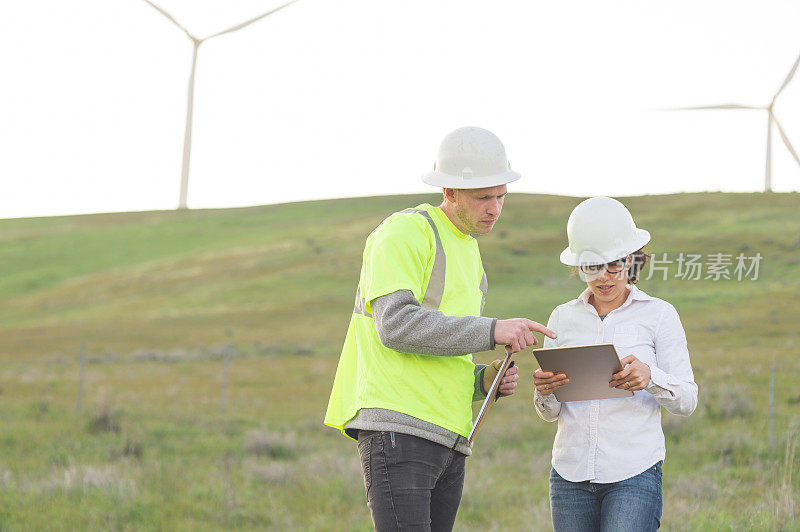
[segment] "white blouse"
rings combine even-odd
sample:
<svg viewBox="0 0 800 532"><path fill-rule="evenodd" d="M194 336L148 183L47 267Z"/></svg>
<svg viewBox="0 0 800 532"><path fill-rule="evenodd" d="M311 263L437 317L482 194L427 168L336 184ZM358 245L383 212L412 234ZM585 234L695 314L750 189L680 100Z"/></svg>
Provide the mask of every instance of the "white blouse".
<svg viewBox="0 0 800 532"><path fill-rule="evenodd" d="M651 368L651 381L645 390L635 391L633 397L559 403L553 394L543 395L534 390L535 411L546 421L559 421L553 448L552 465L559 475L571 482L588 481L600 483L616 482L638 475L665 457L664 435L661 426L661 405L673 414L688 416L696 409L698 392L690 362L685 333L676 310L669 302L648 295L633 285L627 285L630 292L625 302L601 320L595 309L588 301L591 291L587 288L578 298L556 307L549 318L548 327L559 335L555 341L545 337L544 347L613 343L621 359L632 354Z"/></svg>

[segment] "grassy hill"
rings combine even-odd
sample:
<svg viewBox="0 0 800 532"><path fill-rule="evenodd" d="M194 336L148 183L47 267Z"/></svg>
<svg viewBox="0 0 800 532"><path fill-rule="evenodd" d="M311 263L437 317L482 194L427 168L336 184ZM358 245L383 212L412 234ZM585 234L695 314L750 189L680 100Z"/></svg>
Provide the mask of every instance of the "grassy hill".
<svg viewBox="0 0 800 532"><path fill-rule="evenodd" d="M0 528L276 528L369 529L355 446L320 423L352 305L365 237L388 213L424 202L439 203L436 194L320 201L241 209L134 213L0 220L0 379L0 412L7 428L0 444ZM800 194L708 194L631 197L623 200L640 226L651 231L654 258L672 260L639 287L676 305L686 329L701 398L698 411L687 420L664 415L667 448L664 524L671 528L800 527L800 457L794 450L800 435ZM468 467L468 479L456 529L548 529L546 473L554 428L535 417L529 398L535 361L531 355L518 361L524 375L518 392L486 424ZM499 317L525 316L545 323L553 307L576 296L583 287L557 259L566 244L565 223L578 198L512 194L495 231L479 240L490 287L484 314ZM705 263L700 280L677 278L679 254L699 254L707 264L714 253L730 255L729 279L709 280ZM771 364L777 366L775 447L768 449L768 383ZM735 279L736 257L762 255L757 278ZM78 404L78 353L83 343L87 351L80 412ZM516 500L519 510L498 517L489 510ZM491 360L492 353L479 353L475 360ZM228 375L222 404L223 369Z"/></svg>

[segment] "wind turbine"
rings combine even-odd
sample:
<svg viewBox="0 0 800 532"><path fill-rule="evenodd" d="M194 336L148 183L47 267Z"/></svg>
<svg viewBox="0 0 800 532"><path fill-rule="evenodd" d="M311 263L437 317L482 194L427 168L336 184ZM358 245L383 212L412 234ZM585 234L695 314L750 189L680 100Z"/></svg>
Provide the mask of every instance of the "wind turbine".
<svg viewBox="0 0 800 532"><path fill-rule="evenodd" d="M767 111L768 124L767 129L765 176L764 191L767 192L771 191L771 180L772 124L775 125L785 146L798 164L800 166L800 158L796 152L774 113L773 109L777 98L793 78L800 64L800 57L799 55L794 64L779 89L774 95L768 106L752 106L737 104L728 104L704 106L673 108L669 110L726 110L730 109L747 110L762 110Z"/></svg>
<svg viewBox="0 0 800 532"><path fill-rule="evenodd" d="M206 41L224 34L235 32L292 4L299 0L292 0L280 6L258 16L224 30L201 39L194 36L171 15L166 11L149 0L143 0L184 32L193 43L193 53L191 71L188 86L187 109L183 153L179 205L178 209L186 209L187 205L189 170L191 151L191 142L193 107L193 96L195 80L195 73L198 51L201 44Z"/></svg>

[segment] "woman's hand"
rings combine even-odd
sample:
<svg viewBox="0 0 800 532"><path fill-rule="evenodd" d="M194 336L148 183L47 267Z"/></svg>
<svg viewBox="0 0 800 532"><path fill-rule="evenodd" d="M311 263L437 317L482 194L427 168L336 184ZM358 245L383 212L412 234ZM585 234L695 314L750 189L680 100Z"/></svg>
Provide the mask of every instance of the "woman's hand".
<svg viewBox="0 0 800 532"><path fill-rule="evenodd" d="M534 373L534 383L535 387L541 394L546 395L552 394L555 390L569 382L569 380L564 373L556 374L550 372L546 372L539 368Z"/></svg>
<svg viewBox="0 0 800 532"><path fill-rule="evenodd" d="M624 390L637 391L645 389L650 384L651 372L649 366L632 355L624 358L620 361L623 367L621 371L612 375L612 379L609 383L609 387L613 387Z"/></svg>

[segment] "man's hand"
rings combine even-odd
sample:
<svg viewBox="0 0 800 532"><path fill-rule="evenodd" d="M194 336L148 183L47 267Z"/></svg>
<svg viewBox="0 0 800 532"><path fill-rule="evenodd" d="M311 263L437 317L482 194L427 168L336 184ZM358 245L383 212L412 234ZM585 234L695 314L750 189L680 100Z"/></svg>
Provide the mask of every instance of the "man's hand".
<svg viewBox="0 0 800 532"><path fill-rule="evenodd" d="M624 358L620 361L623 366L622 370L612 375L612 379L609 383L609 387L614 387L620 389L634 391L642 390L646 388L650 382L651 374L650 367L645 363L639 360L635 356L631 355Z"/></svg>
<svg viewBox="0 0 800 532"><path fill-rule="evenodd" d="M537 341L533 334L534 331L542 333L550 338L555 339L557 335L552 331L546 327L538 323L525 318L511 318L513 319L498 320L495 326L494 335L495 343L499 345L505 345L509 346L512 353L518 352L529 346L536 345Z"/></svg>
<svg viewBox="0 0 800 532"><path fill-rule="evenodd" d="M508 396L513 394L519 378L518 369L515 365L506 370L505 374L501 380L498 389L501 396ZM483 378L483 391L486 393L489 389L503 363L503 360L495 360L485 368Z"/></svg>
<svg viewBox="0 0 800 532"><path fill-rule="evenodd" d="M535 387L541 394L546 395L552 394L555 390L569 382L569 380L565 373L555 374L551 372L545 372L540 368L534 371L534 383Z"/></svg>

